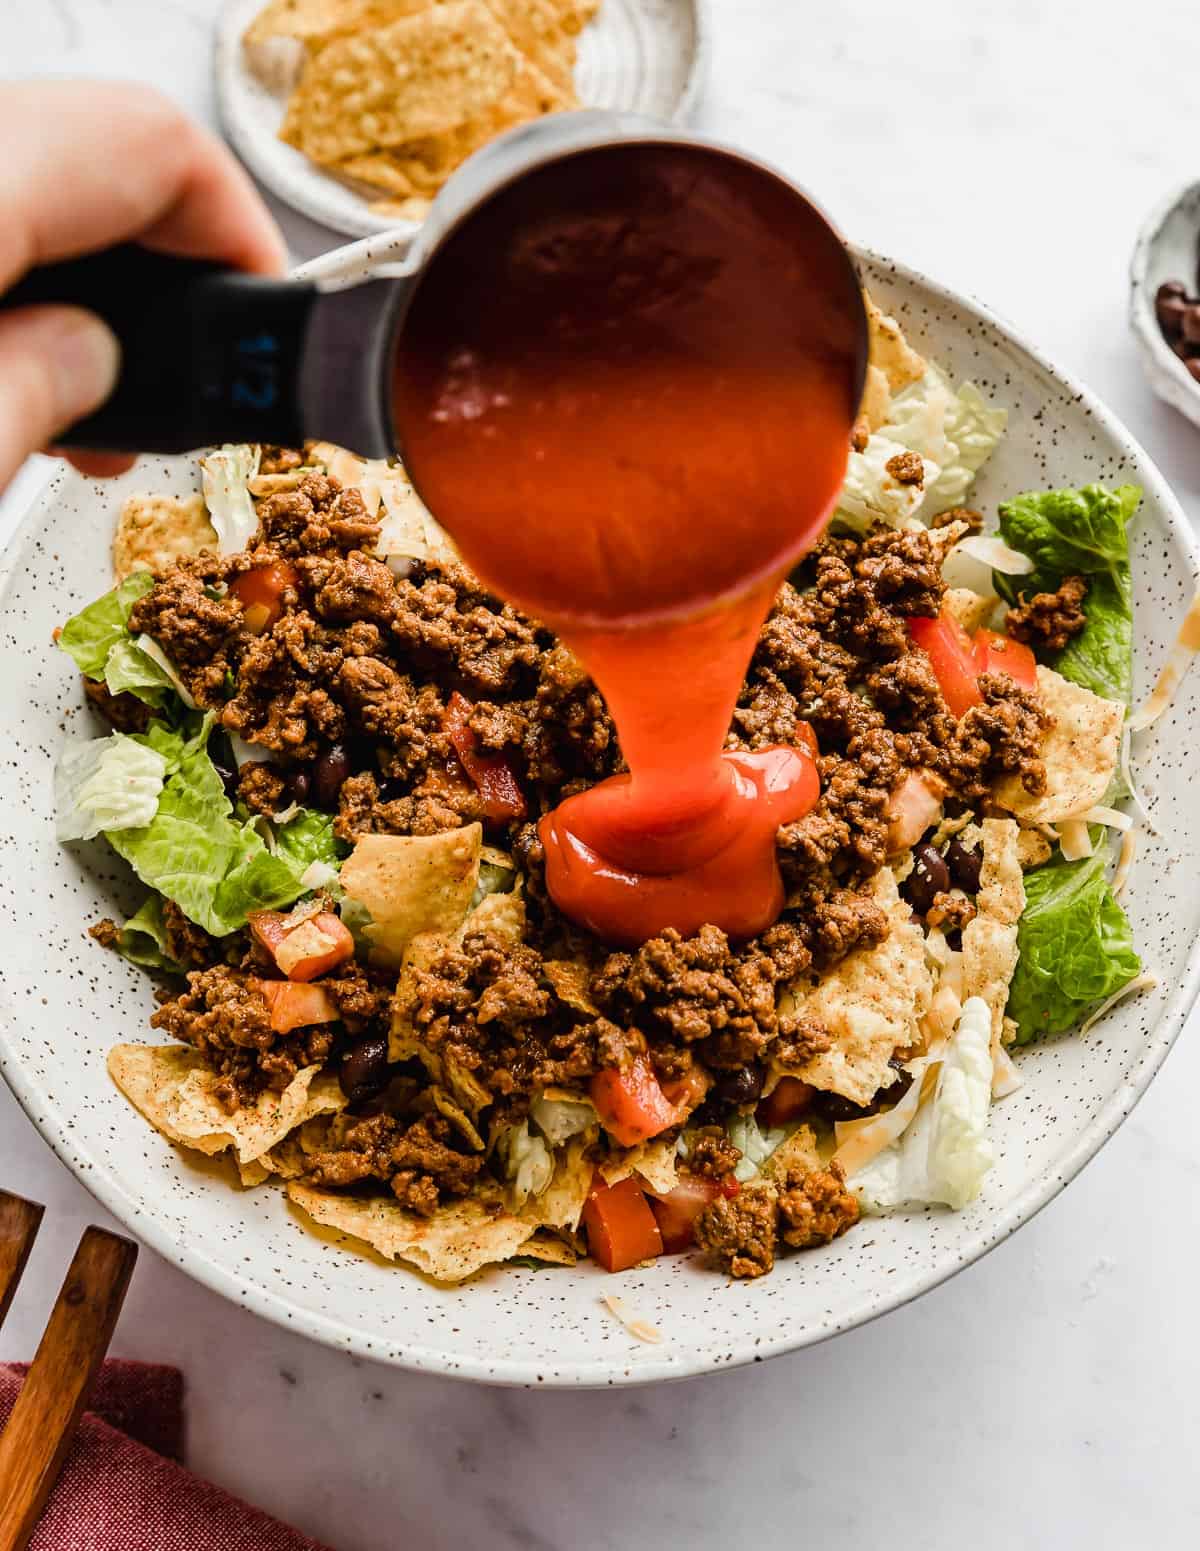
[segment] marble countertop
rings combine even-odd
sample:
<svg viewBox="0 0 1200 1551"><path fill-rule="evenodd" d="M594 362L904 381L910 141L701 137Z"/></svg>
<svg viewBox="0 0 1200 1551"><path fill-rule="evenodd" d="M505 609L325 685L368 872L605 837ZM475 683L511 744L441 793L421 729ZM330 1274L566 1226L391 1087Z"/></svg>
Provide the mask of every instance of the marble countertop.
<svg viewBox="0 0 1200 1551"><path fill-rule="evenodd" d="M1200 1080L1200 1021L1195 1017L1156 1083L1122 1131L1063 1196L982 1263L893 1316L789 1359L687 1384L617 1394L485 1390L371 1366L310 1344L229 1306L144 1250L114 1346L118 1354L180 1364L190 1385L190 1458L195 1468L344 1551L490 1546L605 1551L652 1545L789 1547L828 1539L847 1547L1087 1548L1186 1543L1200 1518L1194 1443L1200 1432L1200 1324L1195 1317L1200 1156L1192 1142ZM1170 0L1016 0L977 10L956 0L843 0L827 7L787 0L712 0L715 57L700 124L772 158L817 193L849 234L985 299L1107 399L1159 462L1188 508L1200 509L1198 434L1148 393L1124 321L1126 263L1141 216L1168 188L1196 175L1196 150L1180 133L1185 76L1171 62L1200 57L1200 9ZM216 0L6 0L0 73L138 75L164 86L200 117L213 118L208 47ZM28 1272L0 1340L0 1359L30 1356L81 1227L104 1217L0 1088L0 1182L50 1208ZM340 240L284 210L279 214L298 259ZM0 541L9 535L23 496L16 488L0 506Z"/></svg>

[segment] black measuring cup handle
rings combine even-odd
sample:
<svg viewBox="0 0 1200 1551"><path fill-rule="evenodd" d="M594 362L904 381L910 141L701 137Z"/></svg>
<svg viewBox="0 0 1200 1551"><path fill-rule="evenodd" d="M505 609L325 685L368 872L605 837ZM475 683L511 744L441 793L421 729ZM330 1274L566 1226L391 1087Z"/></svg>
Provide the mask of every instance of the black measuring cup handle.
<svg viewBox="0 0 1200 1551"><path fill-rule="evenodd" d="M109 399L95 412L59 433L61 444L93 450L179 452L228 441L297 445L308 437L338 442L365 456L382 457L392 452L389 385L391 284L379 280L337 292L322 292L310 282L269 279L125 245L35 269L0 298L0 311L38 304L67 304L85 307L103 318L120 341L122 357L118 384Z"/></svg>

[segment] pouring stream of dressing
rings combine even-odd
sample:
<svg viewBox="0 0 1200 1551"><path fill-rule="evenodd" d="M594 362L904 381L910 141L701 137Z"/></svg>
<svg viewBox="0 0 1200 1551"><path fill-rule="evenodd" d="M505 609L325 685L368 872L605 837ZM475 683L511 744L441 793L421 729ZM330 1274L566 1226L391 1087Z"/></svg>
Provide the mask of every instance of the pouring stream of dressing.
<svg viewBox="0 0 1200 1551"><path fill-rule="evenodd" d="M563 911L609 941L637 943L670 925L687 934L710 921L740 939L762 931L783 908L774 832L811 809L820 792L812 747L721 753L742 680L779 581L822 532L842 483L865 357L863 308L849 259L825 221L784 182L757 166L701 146L659 145L589 151L542 168L492 200L453 233L426 277L398 347L393 390L406 463L427 502L482 579L554 628L587 666L612 711L629 771L570 798L540 821L549 892Z"/></svg>

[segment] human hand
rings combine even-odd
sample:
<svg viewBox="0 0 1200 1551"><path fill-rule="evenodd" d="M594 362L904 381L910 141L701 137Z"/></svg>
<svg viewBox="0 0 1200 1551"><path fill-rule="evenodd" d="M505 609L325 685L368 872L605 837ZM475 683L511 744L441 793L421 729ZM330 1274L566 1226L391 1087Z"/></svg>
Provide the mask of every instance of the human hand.
<svg viewBox="0 0 1200 1551"><path fill-rule="evenodd" d="M32 268L133 240L158 251L219 262L254 273L280 274L287 260L282 237L250 180L227 149L158 92L137 84L81 81L0 84L0 143L6 151L0 186L0 294ZM119 368L118 342L101 319L80 308L38 305L0 314L0 491L29 453L52 444L57 434L102 404L114 388ZM115 454L66 453L84 473L121 473L133 460Z"/></svg>

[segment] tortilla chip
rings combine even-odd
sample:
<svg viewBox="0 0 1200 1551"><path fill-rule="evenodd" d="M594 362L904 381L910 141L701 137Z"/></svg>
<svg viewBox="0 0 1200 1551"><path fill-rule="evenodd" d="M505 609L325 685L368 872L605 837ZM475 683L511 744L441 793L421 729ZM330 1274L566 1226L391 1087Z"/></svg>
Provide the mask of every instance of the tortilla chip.
<svg viewBox="0 0 1200 1551"><path fill-rule="evenodd" d="M528 1223L502 1210L498 1188L494 1198L483 1199L475 1195L440 1208L429 1218L405 1210L392 1199L354 1197L316 1189L293 1181L288 1186L288 1197L315 1222L361 1240L389 1259L403 1259L436 1280L455 1284L487 1265L502 1262L517 1254L532 1235Z"/></svg>
<svg viewBox="0 0 1200 1551"><path fill-rule="evenodd" d="M889 915L889 936L876 946L855 950L819 981L803 980L783 993L779 1014L808 1017L823 1025L833 1037L833 1047L797 1069L772 1066L772 1076L793 1075L821 1089L831 1091L864 1105L896 1076L889 1064L891 1057L919 1039L918 1024L931 1003L932 979L925 957L923 933L899 895L894 875L885 867L873 879L872 897Z"/></svg>
<svg viewBox="0 0 1200 1551"><path fill-rule="evenodd" d="M459 0L452 4L438 5L373 31L336 38L310 56L288 104L280 137L319 163L334 164L360 153L442 133L477 117L508 90L519 68L520 58L492 12L479 0Z"/></svg>
<svg viewBox="0 0 1200 1551"><path fill-rule="evenodd" d="M947 588L943 600L943 609L951 614L969 635L987 622L997 601L995 597L987 597L967 588Z"/></svg>
<svg viewBox="0 0 1200 1551"><path fill-rule="evenodd" d="M519 888L506 892L487 894L466 918L453 938L457 944L473 931L486 931L514 945L523 941L526 922L526 912L524 900Z"/></svg>
<svg viewBox="0 0 1200 1551"><path fill-rule="evenodd" d="M1098 696L1042 665L1037 668L1039 694L1053 721L1044 738L1040 753L1047 769L1046 793L1035 797L1026 792L1017 776L1007 776L996 786L996 801L1028 823L1050 823L1081 816L1104 799L1117 767L1125 706Z"/></svg>
<svg viewBox="0 0 1200 1551"><path fill-rule="evenodd" d="M865 290L863 296L867 313L869 334L869 361L883 372L893 395L922 377L926 369L926 362L907 342L900 327L894 319L884 313Z"/></svg>
<svg viewBox="0 0 1200 1551"><path fill-rule="evenodd" d="M571 1267L577 1264L579 1256L575 1249L563 1239L548 1231L538 1229L521 1247L519 1253L523 1256L527 1256L547 1263Z"/></svg>
<svg viewBox="0 0 1200 1551"><path fill-rule="evenodd" d="M1053 849L1047 837L1037 830L1030 828L1020 828L1018 833L1017 848L1018 859L1023 870L1028 870L1041 865L1050 859Z"/></svg>
<svg viewBox="0 0 1200 1551"><path fill-rule="evenodd" d="M799 1126L768 1158L761 1167L761 1175L770 1180L781 1178L790 1168L805 1174L820 1170L823 1166L815 1133L810 1125Z"/></svg>
<svg viewBox="0 0 1200 1551"><path fill-rule="evenodd" d="M972 996L980 996L989 1007L992 1019L992 1052L1001 1040L1004 1013L1007 1003L1009 986L1019 958L1017 925L1004 923L983 912L962 929L962 999L964 1003Z"/></svg>
<svg viewBox="0 0 1200 1551"><path fill-rule="evenodd" d="M202 495L198 493L182 499L164 495L136 494L126 501L119 517L113 540L113 567L116 580L120 583L134 570L162 571L173 565L181 558L198 554L205 549L217 553L218 539Z"/></svg>
<svg viewBox="0 0 1200 1551"><path fill-rule="evenodd" d="M601 1011L590 996L591 970L584 960L544 960L544 975L553 988L558 999L574 1010L592 1017L598 1017Z"/></svg>
<svg viewBox="0 0 1200 1551"><path fill-rule="evenodd" d="M432 836L402 836L375 834L361 836L341 869L340 882L347 895L368 911L372 922L363 928L374 962L400 969L408 943L419 934L436 933L449 938L465 920L478 879L482 826L476 823Z"/></svg>
<svg viewBox="0 0 1200 1551"><path fill-rule="evenodd" d="M594 1170L591 1154L598 1135L598 1127L591 1127L574 1137L555 1153L555 1172L546 1190L536 1197L526 1201L517 1215L527 1224L527 1228L576 1229L591 1186Z"/></svg>
<svg viewBox="0 0 1200 1551"><path fill-rule="evenodd" d="M599 1167L599 1172L607 1184L611 1186L636 1173L655 1191L667 1194L678 1184L676 1147L674 1141L654 1140L612 1155Z"/></svg>
<svg viewBox="0 0 1200 1551"><path fill-rule="evenodd" d="M558 0L484 0L520 53L543 73L554 85L574 99L574 68L576 52L574 33L566 24L572 8Z"/></svg>
<svg viewBox="0 0 1200 1551"><path fill-rule="evenodd" d="M117 1086L146 1119L171 1141L211 1156L233 1147L239 1164L248 1164L260 1159L311 1116L341 1110L347 1103L336 1078L313 1065L298 1073L283 1094L263 1093L255 1103L229 1114L214 1095L219 1078L189 1046L118 1045L108 1053L108 1072Z"/></svg>
<svg viewBox="0 0 1200 1551"><path fill-rule="evenodd" d="M426 218L432 206L432 200L424 196L412 196L402 200L387 199L370 201L368 207L372 212L389 220L420 223Z"/></svg>
<svg viewBox="0 0 1200 1551"><path fill-rule="evenodd" d="M428 1090L432 1101L438 1112L448 1120L461 1134L474 1151L483 1151L485 1143L470 1117L458 1102L441 1087L435 1085Z"/></svg>
<svg viewBox="0 0 1200 1551"><path fill-rule="evenodd" d="M863 391L858 415L866 422L868 430L873 433L888 422L891 404L891 393L887 377L882 369L874 364L867 364Z"/></svg>
<svg viewBox="0 0 1200 1551"><path fill-rule="evenodd" d="M292 38L310 45L325 41L335 36L383 26L426 9L435 0L271 0L258 14L243 35L244 44L255 45L277 38Z"/></svg>
<svg viewBox="0 0 1200 1551"><path fill-rule="evenodd" d="M1026 905L1019 849L1020 832L1015 820L985 818L981 821L982 841L982 858L977 903L979 911L987 914L1003 924L1016 925Z"/></svg>

